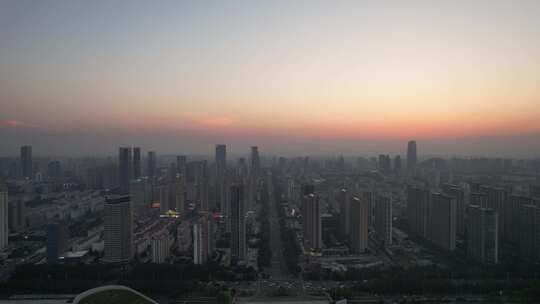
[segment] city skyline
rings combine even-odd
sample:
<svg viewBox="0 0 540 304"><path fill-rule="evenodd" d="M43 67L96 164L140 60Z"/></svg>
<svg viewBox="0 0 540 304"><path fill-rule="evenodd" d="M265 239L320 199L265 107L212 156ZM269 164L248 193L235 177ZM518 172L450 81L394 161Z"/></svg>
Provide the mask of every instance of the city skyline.
<svg viewBox="0 0 540 304"><path fill-rule="evenodd" d="M133 304L184 303L317 303L540 303L540 72L540 0L406 0L301 0L231 1L193 0L0 0L0 279L0 302Z"/></svg>
<svg viewBox="0 0 540 304"><path fill-rule="evenodd" d="M422 143L421 154L537 157L540 144L538 73L540 46L537 30L540 26L540 4L535 1L488 1L430 4L424 1L409 1L407 5L372 1L331 3L327 2L294 3L277 1L262 3L231 2L227 3L165 2L155 5L143 2L49 2L5 1L0 4L0 37L2 41L0 87L0 136L7 143L0 148L1 155L15 155L19 145L33 145L36 155L113 155L116 146L136 143L143 149L154 149L165 154L178 152L210 154L213 144L225 142L235 154L256 143L269 153L294 155L316 150L323 154L377 154L382 151L403 154L402 143L412 138Z"/></svg>
<svg viewBox="0 0 540 304"><path fill-rule="evenodd" d="M212 159L214 152L215 143L210 143L210 140L199 141L186 146L182 144L184 137L175 136L157 143L155 137L151 137L150 144L139 144L143 142L148 142L148 137L141 137L133 135L129 140L106 136L89 141L76 136L69 138L59 136L43 137L34 134L33 140L25 140L17 137L7 145L0 147L0 153L2 157L18 157L20 146L29 146L34 147L34 155L39 158L44 157L116 157L118 141L123 142L122 146L137 148L147 152L156 152L155 146L160 147L158 152L163 156L173 157L181 154ZM524 136L481 138L469 138L445 140L437 139L421 141L420 160L433 157L449 158L453 157L476 158L507 158L530 159L538 158L538 135L525 135ZM381 153L388 153L393 156L407 156L407 140L401 140L397 141L376 139L344 140L332 140L328 142L311 141L307 139L299 140L290 139L284 140L274 138L260 146L266 149L265 156L280 156L293 157L298 156L331 157L343 156L348 157L375 157ZM216 142L226 142L230 154L237 159L250 155L247 151L255 141L244 142L248 139L238 138L229 142L222 140L216 140ZM0 134L4 131L0 127ZM76 142L77 138L83 142Z"/></svg>

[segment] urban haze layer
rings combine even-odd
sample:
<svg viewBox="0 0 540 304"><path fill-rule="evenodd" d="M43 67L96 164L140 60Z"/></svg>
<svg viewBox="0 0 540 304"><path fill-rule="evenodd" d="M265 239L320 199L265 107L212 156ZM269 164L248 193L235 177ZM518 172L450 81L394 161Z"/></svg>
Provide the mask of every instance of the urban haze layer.
<svg viewBox="0 0 540 304"><path fill-rule="evenodd" d="M129 303L130 292L141 292L148 302L169 303L250 303L280 301L327 303L346 299L351 303L414 301L422 303L484 301L520 302L537 300L537 276L540 257L540 160L485 158L425 158L417 154L417 143L409 140L402 157L382 154L377 157L283 157L268 155L254 146L242 157L231 159L224 144L216 144L214 157L160 155L155 151L144 151L137 147L120 147L117 156L102 158L67 158L33 157L32 145L20 147L20 158L0 157L0 171L3 177L0 200L1 293L10 301L37 301L94 303L92 297L123 299ZM97 293L81 300L76 295L97 287ZM129 287L129 291L115 289L117 285Z"/></svg>
<svg viewBox="0 0 540 304"><path fill-rule="evenodd" d="M220 304L511 303L540 303L540 0L154 0L0 0L0 304Z"/></svg>

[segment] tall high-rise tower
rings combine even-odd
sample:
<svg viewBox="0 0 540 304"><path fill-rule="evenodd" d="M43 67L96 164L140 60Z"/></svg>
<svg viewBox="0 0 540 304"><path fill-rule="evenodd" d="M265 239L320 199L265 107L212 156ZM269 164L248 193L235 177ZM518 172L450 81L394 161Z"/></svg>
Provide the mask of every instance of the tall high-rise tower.
<svg viewBox="0 0 540 304"><path fill-rule="evenodd" d="M224 174L226 170L226 145L222 144L218 144L217 146L216 144L215 154L216 170L218 175L220 174Z"/></svg>
<svg viewBox="0 0 540 304"><path fill-rule="evenodd" d="M132 152L130 147L120 147L119 150L119 183L120 189L123 194L129 194L129 183L131 179L132 175Z"/></svg>
<svg viewBox="0 0 540 304"><path fill-rule="evenodd" d="M394 157L394 162L393 169L396 174L398 174L400 173L402 169L401 157L402 156L398 155Z"/></svg>
<svg viewBox="0 0 540 304"><path fill-rule="evenodd" d="M133 256L133 241L132 218L132 214L130 198L128 195L124 197L107 199L104 205L104 253L105 251L104 261L109 262L125 262L130 260Z"/></svg>
<svg viewBox="0 0 540 304"><path fill-rule="evenodd" d="M368 205L368 227L374 227L375 223L374 217L375 209L375 196L373 191L368 189L361 190L363 191L358 192L358 197L363 200L367 201Z"/></svg>
<svg viewBox="0 0 540 304"><path fill-rule="evenodd" d="M252 208L255 202L258 184L261 172L260 171L260 161L259 154L257 146L251 146L251 159L249 176L247 194L247 208L250 209Z"/></svg>
<svg viewBox="0 0 540 304"><path fill-rule="evenodd" d="M520 224L520 214L522 206L531 205L539 205L533 198L529 196L524 196L515 194L508 197L508 201L505 205L505 215L507 215L507 221L505 239L510 243L515 244L519 244L520 237L521 233Z"/></svg>
<svg viewBox="0 0 540 304"><path fill-rule="evenodd" d="M132 207L132 211L135 216L140 216L149 212L152 198L151 195L151 186L146 177L139 177L141 178L134 179L130 181L130 196Z"/></svg>
<svg viewBox="0 0 540 304"><path fill-rule="evenodd" d="M368 219L369 205L367 200L356 197L353 197L350 202L350 243L352 252L360 253L365 252L368 246Z"/></svg>
<svg viewBox="0 0 540 304"><path fill-rule="evenodd" d="M258 177L260 173L260 160L259 156L258 147L256 146L252 146L251 149L251 163L250 172L252 177Z"/></svg>
<svg viewBox="0 0 540 304"><path fill-rule="evenodd" d="M377 193L375 200L375 233L377 238L380 242L386 246L392 244L392 210L391 197L389 194L385 194Z"/></svg>
<svg viewBox="0 0 540 304"><path fill-rule="evenodd" d="M407 170L411 170L415 168L417 163L417 146L416 141L410 141L408 142L407 155Z"/></svg>
<svg viewBox="0 0 540 304"><path fill-rule="evenodd" d="M193 223L192 229L193 237L192 236L193 242L193 264L205 264L207 257L207 255L204 249L204 239L202 230L203 230L202 224L200 220Z"/></svg>
<svg viewBox="0 0 540 304"><path fill-rule="evenodd" d="M212 235L212 225L211 218L208 213L202 212L197 220L193 224L193 254L194 264L202 264L206 263L213 250L212 241L213 236Z"/></svg>
<svg viewBox="0 0 540 304"><path fill-rule="evenodd" d="M455 198L441 193L432 193L430 207L430 223L428 236L433 243L444 249L451 251L455 250L456 236L456 212L457 204Z"/></svg>
<svg viewBox="0 0 540 304"><path fill-rule="evenodd" d="M459 235L465 235L465 210L466 209L465 202L465 193L463 189L457 185L449 184L446 183L442 186L444 194L454 197L456 201L456 233Z"/></svg>
<svg viewBox="0 0 540 304"><path fill-rule="evenodd" d="M13 231L19 231L23 230L26 226L26 201L20 198L9 202L8 206L9 214L9 219L8 223L9 225L9 229Z"/></svg>
<svg viewBox="0 0 540 304"><path fill-rule="evenodd" d="M181 175L185 177L186 172L187 157L184 155L178 155L176 158L176 160L177 172L181 174Z"/></svg>
<svg viewBox="0 0 540 304"><path fill-rule="evenodd" d="M216 182L215 186L217 203L221 211L224 215L228 215L226 195L226 182L225 184L226 176L226 145L218 144L216 147L215 153L216 175Z"/></svg>
<svg viewBox="0 0 540 304"><path fill-rule="evenodd" d="M505 188L501 187L487 186L481 186L480 191L487 194L487 207L496 211L498 215L499 236L499 240L502 242L504 239L504 234L507 229L507 224L506 222L508 215L505 211L508 209L504 207L508 205L508 192Z"/></svg>
<svg viewBox="0 0 540 304"><path fill-rule="evenodd" d="M236 176L240 179L247 179L248 177L248 167L246 161L246 159L242 157L243 158L239 158L238 161L236 172Z"/></svg>
<svg viewBox="0 0 540 304"><path fill-rule="evenodd" d="M133 150L133 176L134 178L138 178L141 177L141 151L139 147L134 147Z"/></svg>
<svg viewBox="0 0 540 304"><path fill-rule="evenodd" d="M476 205L483 208L487 208L487 201L488 199L487 194L486 194L482 192L471 192L470 195L470 205Z"/></svg>
<svg viewBox="0 0 540 304"><path fill-rule="evenodd" d="M158 263L156 264L164 263L170 255L170 250L172 239L167 230L156 235L152 236L150 241L151 247L151 259L152 263Z"/></svg>
<svg viewBox="0 0 540 304"><path fill-rule="evenodd" d="M207 164L206 160L204 161L192 161L187 163L185 183L186 191L187 195L186 199L196 203L200 211L209 211L208 200L208 173Z"/></svg>
<svg viewBox="0 0 540 304"><path fill-rule="evenodd" d="M483 208L479 206L473 205L468 207L467 237L467 255L484 264L498 264L498 214L492 209Z"/></svg>
<svg viewBox="0 0 540 304"><path fill-rule="evenodd" d="M340 211L340 218L339 227L341 236L344 238L348 236L350 232L350 221L351 217L350 212L350 206L351 202L350 201L351 197L350 193L348 189L342 188L344 189L339 190L338 196L338 200Z"/></svg>
<svg viewBox="0 0 540 304"><path fill-rule="evenodd" d="M31 179L33 177L33 173L32 152L32 147L30 146L22 146L20 150L20 156L22 169L21 174L22 172L22 177Z"/></svg>
<svg viewBox="0 0 540 304"><path fill-rule="evenodd" d="M519 249L520 256L530 262L536 262L540 261L540 208L535 205L523 205L520 209L519 226L520 230Z"/></svg>
<svg viewBox="0 0 540 304"><path fill-rule="evenodd" d="M429 222L429 212L430 194L430 190L428 189L417 187L408 187L406 192L407 198L407 218L410 231L414 234L421 237L427 237L428 226Z"/></svg>
<svg viewBox="0 0 540 304"><path fill-rule="evenodd" d="M156 153L155 151L150 151L148 152L147 161L147 176L152 179L153 178L155 177L156 173L156 168L157 164Z"/></svg>
<svg viewBox="0 0 540 304"><path fill-rule="evenodd" d="M0 179L0 249L3 249L8 243L9 228L8 224L9 214L8 195L8 191L3 182Z"/></svg>
<svg viewBox="0 0 540 304"><path fill-rule="evenodd" d="M246 236L245 223L244 200L244 190L242 185L234 185L230 187L230 203L231 225L231 255L232 259L236 261L240 261L245 260L247 254L246 249Z"/></svg>
<svg viewBox="0 0 540 304"><path fill-rule="evenodd" d="M47 255L47 261L49 264L53 264L57 263L60 256L68 250L68 245L69 233L67 228L68 226L64 223L52 223L47 225L47 241L46 245Z"/></svg>
<svg viewBox="0 0 540 304"><path fill-rule="evenodd" d="M303 194L302 201L302 212L303 228L304 246L306 250L318 250L322 248L322 234L321 211L321 204L318 196L314 192L314 187L311 185L305 185L302 190Z"/></svg>

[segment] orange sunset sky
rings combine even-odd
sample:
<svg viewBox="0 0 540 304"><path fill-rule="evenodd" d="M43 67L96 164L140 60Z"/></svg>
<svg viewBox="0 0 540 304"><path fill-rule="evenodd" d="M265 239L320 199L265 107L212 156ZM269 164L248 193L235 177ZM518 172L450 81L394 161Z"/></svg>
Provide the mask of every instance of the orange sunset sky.
<svg viewBox="0 0 540 304"><path fill-rule="evenodd" d="M540 1L408 1L9 1L0 1L0 132L3 142L0 154L14 155L19 144L34 144L37 153L64 153L83 154L94 148L97 153L114 153L119 145L139 145L169 154L181 149L194 153L210 152L212 144L221 142L235 144L239 153L253 143L275 153L402 153L407 139L417 139L426 154L469 154L538 156L540 147Z"/></svg>

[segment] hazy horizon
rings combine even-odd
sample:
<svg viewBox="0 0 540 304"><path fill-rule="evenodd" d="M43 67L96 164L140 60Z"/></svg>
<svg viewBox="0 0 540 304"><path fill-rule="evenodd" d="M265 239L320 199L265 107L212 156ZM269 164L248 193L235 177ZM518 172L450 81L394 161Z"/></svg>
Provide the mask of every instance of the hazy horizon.
<svg viewBox="0 0 540 304"><path fill-rule="evenodd" d="M1 138L14 138L11 142L0 147L0 156L18 156L20 147L24 145L32 145L34 156L71 156L75 157L92 156L117 156L118 148L122 146L142 147L143 152L155 151L160 155L174 155L185 154L214 156L216 144L226 144L228 155L248 155L251 146L258 146L262 155L276 155L289 157L306 155L317 156L375 156L381 154L399 155L406 156L407 140L417 140L419 157L431 156L450 157L454 156L469 157L489 157L534 158L540 157L539 150L540 135L532 134L505 136L457 138L449 139L376 139L370 138L322 139L306 137L280 137L268 135L256 135L238 137L199 131L183 131L142 134L136 131L104 132L96 136L89 130L90 136L82 132L52 132L48 130L32 130L17 128L1 128L0 133Z"/></svg>
<svg viewBox="0 0 540 304"><path fill-rule="evenodd" d="M211 154L215 143L226 143L233 153L240 153L257 144L264 153L291 155L320 154L404 154L406 141L412 139L419 141L419 153L434 155L479 155L499 157L538 157L540 149L540 55L540 1L452 1L435 5L430 1L393 2L389 1L271 1L267 2L145 1L0 1L0 121L1 155L17 155L19 145L32 144L36 155L114 155L119 145L135 145L164 154L183 152Z"/></svg>

